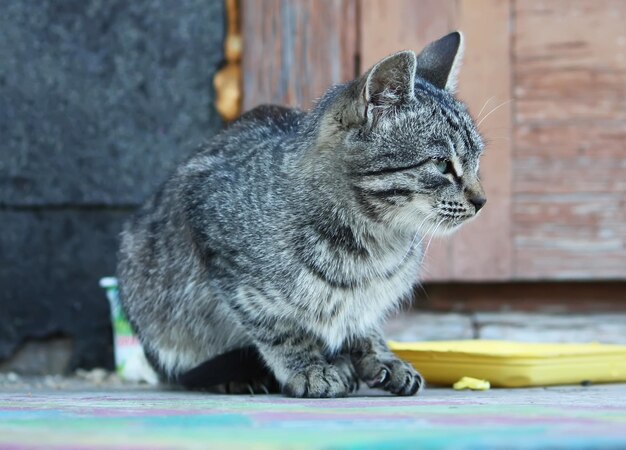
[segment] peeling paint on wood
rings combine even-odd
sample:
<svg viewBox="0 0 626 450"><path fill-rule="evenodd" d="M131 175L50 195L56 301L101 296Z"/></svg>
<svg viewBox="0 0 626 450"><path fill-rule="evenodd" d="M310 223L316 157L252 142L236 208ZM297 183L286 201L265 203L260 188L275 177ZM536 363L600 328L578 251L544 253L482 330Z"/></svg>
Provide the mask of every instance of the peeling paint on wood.
<svg viewBox="0 0 626 450"><path fill-rule="evenodd" d="M626 3L619 0L531 1L515 2L515 138L513 190L513 211L515 258L515 277L519 279L624 279L626 272L626 43Z"/></svg>

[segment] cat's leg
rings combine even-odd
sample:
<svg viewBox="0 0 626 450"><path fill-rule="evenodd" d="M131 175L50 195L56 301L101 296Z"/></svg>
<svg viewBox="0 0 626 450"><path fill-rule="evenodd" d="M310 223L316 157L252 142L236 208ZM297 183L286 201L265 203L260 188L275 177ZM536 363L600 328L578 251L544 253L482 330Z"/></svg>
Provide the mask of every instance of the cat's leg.
<svg viewBox="0 0 626 450"><path fill-rule="evenodd" d="M349 350L354 367L360 379L364 381L370 388L381 388L394 394L406 396L417 394L425 384L421 375L408 363L400 359L391 352L382 336L377 333L373 333L369 336L356 339L350 344Z"/></svg>
<svg viewBox="0 0 626 450"><path fill-rule="evenodd" d="M299 322L301 314L288 302L276 295L270 296L271 289L266 287L263 291L241 285L236 294L231 299L230 306L233 316L246 332L265 363L275 377L285 395L293 397L308 397L312 398L341 397L346 396L351 390L354 383L349 371L341 361L336 366L332 362L339 355L329 355L323 342L312 334L306 331ZM287 316L287 312L291 312L292 317Z"/></svg>
<svg viewBox="0 0 626 450"><path fill-rule="evenodd" d="M345 361L339 360L337 364L332 364L322 351L322 347L316 339L303 334L287 336L278 336L273 344L264 340L257 343L258 347L266 362L280 383L282 392L289 397L325 398L344 397L356 387L354 378Z"/></svg>

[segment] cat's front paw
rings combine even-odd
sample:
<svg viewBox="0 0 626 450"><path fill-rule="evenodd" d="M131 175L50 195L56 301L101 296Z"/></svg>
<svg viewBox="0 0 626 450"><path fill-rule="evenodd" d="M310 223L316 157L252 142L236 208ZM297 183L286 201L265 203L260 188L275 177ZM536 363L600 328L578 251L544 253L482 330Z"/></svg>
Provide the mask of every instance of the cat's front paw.
<svg viewBox="0 0 626 450"><path fill-rule="evenodd" d="M422 376L417 372L413 366L406 362L394 357L388 359L382 360L375 357L366 358L356 365L357 372L362 380L371 388L381 388L394 394L404 396L414 395L421 390L424 384Z"/></svg>
<svg viewBox="0 0 626 450"><path fill-rule="evenodd" d="M345 373L336 367L328 364L322 365L317 364L308 367L291 375L283 385L282 390L285 395L292 397L321 398L326 398L345 397L349 392L352 386Z"/></svg>
<svg viewBox="0 0 626 450"><path fill-rule="evenodd" d="M351 360L348 355L342 355L332 361L332 365L338 368L342 374L344 379L349 387L349 393L354 393L359 389L360 385L358 376Z"/></svg>

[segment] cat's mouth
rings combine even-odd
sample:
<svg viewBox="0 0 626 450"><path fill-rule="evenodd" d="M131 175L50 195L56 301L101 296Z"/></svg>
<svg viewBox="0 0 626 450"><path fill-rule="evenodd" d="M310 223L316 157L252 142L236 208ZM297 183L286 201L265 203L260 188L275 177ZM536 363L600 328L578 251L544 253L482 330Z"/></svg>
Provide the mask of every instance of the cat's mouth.
<svg viewBox="0 0 626 450"><path fill-rule="evenodd" d="M438 216L440 224L437 228L437 234L447 235L457 230L458 228L472 219L476 216L476 214L462 213L454 213L454 214L443 212L439 212Z"/></svg>
<svg viewBox="0 0 626 450"><path fill-rule="evenodd" d="M438 227L441 234L448 234L456 230L462 225L475 217L477 214L474 210L470 210L465 204L455 201L441 201L436 208L436 214L437 220L442 224Z"/></svg>

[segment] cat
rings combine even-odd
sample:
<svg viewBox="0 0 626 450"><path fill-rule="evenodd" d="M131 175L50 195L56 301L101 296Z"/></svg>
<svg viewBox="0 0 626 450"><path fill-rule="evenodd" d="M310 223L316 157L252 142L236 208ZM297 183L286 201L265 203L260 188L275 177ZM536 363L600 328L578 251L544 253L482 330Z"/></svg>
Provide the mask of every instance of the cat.
<svg viewBox="0 0 626 450"><path fill-rule="evenodd" d="M388 349L380 328L385 318L411 297L421 268L423 235L449 233L476 215L486 200L477 174L483 142L466 107L453 96L462 50L462 35L456 31L428 45L419 55L405 50L384 58L358 79L330 88L309 112L275 106L258 106L230 125L183 164L123 227L118 272L122 304L153 365L165 380L193 386L218 383L236 391L242 384L256 392L272 383L289 397L341 397L358 389L359 381L397 395L415 395L425 383L418 372ZM261 362L259 370L248 370L253 361Z"/></svg>

